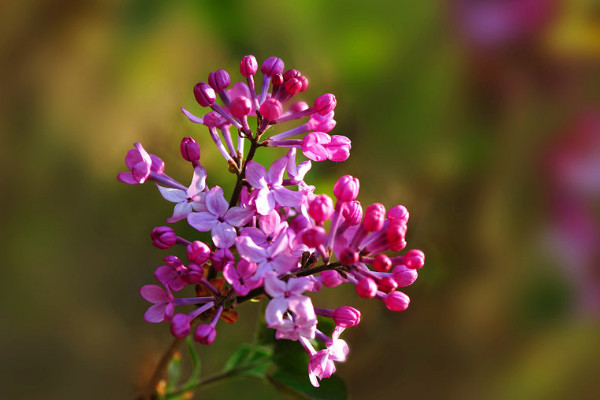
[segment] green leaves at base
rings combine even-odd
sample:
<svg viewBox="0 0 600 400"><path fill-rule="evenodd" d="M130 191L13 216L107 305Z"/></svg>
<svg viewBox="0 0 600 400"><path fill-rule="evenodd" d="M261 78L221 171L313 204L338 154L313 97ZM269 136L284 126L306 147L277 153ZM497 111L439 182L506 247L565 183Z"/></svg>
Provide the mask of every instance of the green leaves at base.
<svg viewBox="0 0 600 400"><path fill-rule="evenodd" d="M264 374L270 364L272 354L272 350L269 348L261 346L256 346L248 344L244 344L235 351L224 366L224 371L240 371L235 375L242 375L251 376L259 378L264 378Z"/></svg>
<svg viewBox="0 0 600 400"><path fill-rule="evenodd" d="M320 387L313 387L309 380L307 371L302 375L281 370L275 372L267 376L268 381L279 391L290 396L295 399L308 400L345 400L347 397L347 392L345 384L341 379L334 376L320 381Z"/></svg>

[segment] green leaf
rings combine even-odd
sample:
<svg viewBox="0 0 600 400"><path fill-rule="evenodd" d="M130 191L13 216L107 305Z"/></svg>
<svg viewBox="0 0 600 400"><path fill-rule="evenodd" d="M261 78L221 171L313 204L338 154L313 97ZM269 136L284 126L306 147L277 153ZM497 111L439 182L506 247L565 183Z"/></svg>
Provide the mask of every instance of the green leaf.
<svg viewBox="0 0 600 400"><path fill-rule="evenodd" d="M282 340L277 340L274 346L273 358L273 362L278 366L280 370L297 373L298 375L307 374L307 367L309 359L307 354L300 343L296 341Z"/></svg>
<svg viewBox="0 0 600 400"><path fill-rule="evenodd" d="M189 352L192 363L192 372L190 377L187 382L183 386L183 390L189 390L193 388L197 383L200 377L201 370L201 366L200 359L196 351L196 348L193 341L191 336L188 336L186 340L187 347Z"/></svg>
<svg viewBox="0 0 600 400"><path fill-rule="evenodd" d="M347 399L347 392L345 384L341 379L334 376L320 381L320 387L313 387L309 380L307 368L303 375L279 369L272 374L267 376L267 380L279 391L296 399L307 400L343 400Z"/></svg>
<svg viewBox="0 0 600 400"><path fill-rule="evenodd" d="M224 371L241 370L240 375L247 375L262 378L266 369L268 368L272 353L271 349L267 347L247 344L243 344L235 351L226 363L224 367Z"/></svg>

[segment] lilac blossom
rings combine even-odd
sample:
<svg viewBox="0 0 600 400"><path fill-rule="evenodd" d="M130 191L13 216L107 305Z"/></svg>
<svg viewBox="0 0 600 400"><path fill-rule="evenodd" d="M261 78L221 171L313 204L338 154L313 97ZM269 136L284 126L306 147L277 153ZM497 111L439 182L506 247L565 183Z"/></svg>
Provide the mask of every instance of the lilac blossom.
<svg viewBox="0 0 600 400"><path fill-rule="evenodd" d="M249 260L258 264L258 276L264 277L268 273L272 271L282 274L295 270L298 266L298 256L292 255L289 251L288 242L288 238L285 231L281 231L270 246L259 246L248 236L240 236L235 239L236 247L241 256Z"/></svg>
<svg viewBox="0 0 600 400"><path fill-rule="evenodd" d="M271 296L271 300L268 304L265 311L265 318L268 326L274 328L284 324L284 319L285 313L289 310L293 315L294 321L300 325L305 326L311 326L316 325L316 315L311 301L309 297L302 294L313 287L313 283L307 278L290 278L285 282L279 279L274 273L269 273L265 278L264 284L266 293ZM290 330L285 327L284 331Z"/></svg>
<svg viewBox="0 0 600 400"><path fill-rule="evenodd" d="M187 190L172 188L168 188L158 185L157 186L162 196L168 201L176 203L172 217L168 218L167 222L171 223L185 219L193 211L205 211L204 200L204 195L205 183L207 174L205 169L199 166L195 168L191 184Z"/></svg>

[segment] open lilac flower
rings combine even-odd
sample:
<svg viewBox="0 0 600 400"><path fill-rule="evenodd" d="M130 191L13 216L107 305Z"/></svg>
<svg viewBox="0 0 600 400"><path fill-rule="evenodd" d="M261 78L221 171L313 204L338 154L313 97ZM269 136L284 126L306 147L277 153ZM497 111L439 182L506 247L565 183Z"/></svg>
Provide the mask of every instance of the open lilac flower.
<svg viewBox="0 0 600 400"><path fill-rule="evenodd" d="M316 315L311 301L309 297L303 295L304 292L312 288L313 284L309 278L289 278L287 282L278 279L274 273L270 273L264 278L265 290L272 298L267 307L265 313L266 322L269 327L278 327L284 323L284 316L287 310L293 313L295 320L304 322L304 325L316 325Z"/></svg>
<svg viewBox="0 0 600 400"><path fill-rule="evenodd" d="M148 322L157 323L170 320L173 314L174 310L173 297L169 289L165 290L159 286L150 284L144 286L140 289L140 293L143 298L154 304L145 311L144 319Z"/></svg>
<svg viewBox="0 0 600 400"><path fill-rule="evenodd" d="M130 170L130 172L120 172L117 177L120 181L129 184L143 184L149 177L152 171L153 172L160 174L164 171L164 163L160 158L154 155L150 155L139 142L134 144L134 148L129 150L126 156L125 161L127 166Z"/></svg>
<svg viewBox="0 0 600 400"><path fill-rule="evenodd" d="M267 173L265 168L257 162L253 161L248 162L246 169L246 178L251 186L257 189L257 193L255 202L257 211L260 215L265 215L273 211L277 205L282 206L297 207L303 202L304 196L302 192L295 192L282 186L283 177L288 161L287 155L274 162Z"/></svg>
<svg viewBox="0 0 600 400"><path fill-rule="evenodd" d="M270 246L259 246L248 236L241 236L235 239L236 248L241 256L249 260L258 264L258 276L263 277L268 273L273 271L282 274L292 271L298 267L298 261L299 257L294 255L290 254L288 244L288 238L285 231L281 231Z"/></svg>
<svg viewBox="0 0 600 400"><path fill-rule="evenodd" d="M329 378L336 370L334 362L345 362L349 349L347 343L343 340L338 338L345 328L335 327L331 340L327 343L327 348L316 352L310 355L309 366L308 366L310 382L316 387L320 386L317 378L320 380L325 378Z"/></svg>
<svg viewBox="0 0 600 400"><path fill-rule="evenodd" d="M203 192L205 188L206 177L207 175L206 170L202 167L199 166L194 168L194 173L190 187L186 190L172 188L168 188L158 185L157 186L163 198L171 202L176 203L172 217L168 218L166 222L173 223L184 219L193 211L201 211L205 210L204 203L204 196Z"/></svg>
<svg viewBox="0 0 600 400"><path fill-rule="evenodd" d="M261 247L266 247L271 245L280 234L280 233L288 228L288 222L282 222L278 212L277 211L273 211L266 215L261 215L258 221L259 228L251 227L242 228L241 235L250 237L255 244Z"/></svg>
<svg viewBox="0 0 600 400"><path fill-rule="evenodd" d="M233 245L237 234L235 228L246 224L253 216L253 210L239 207L235 207L229 208L228 202L225 200L222 188L215 186L205 195L205 211L190 213L187 218L189 224L199 231L211 231L212 240L218 248L227 248Z"/></svg>
<svg viewBox="0 0 600 400"><path fill-rule="evenodd" d="M241 296L248 295L249 291L262 285L263 279L259 277L255 274L256 272L257 265L244 259L239 261L237 268L233 262L226 263L223 269L223 276L228 283L232 285L236 293Z"/></svg>

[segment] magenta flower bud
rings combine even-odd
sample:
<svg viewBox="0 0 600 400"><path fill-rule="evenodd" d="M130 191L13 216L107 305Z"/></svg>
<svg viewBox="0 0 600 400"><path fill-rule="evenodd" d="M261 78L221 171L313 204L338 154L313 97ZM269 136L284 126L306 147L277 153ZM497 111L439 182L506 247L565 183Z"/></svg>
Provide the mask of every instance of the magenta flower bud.
<svg viewBox="0 0 600 400"><path fill-rule="evenodd" d="M194 139L190 137L184 137L181 142L180 149L182 156L185 160L190 162L199 161L200 157L200 147Z"/></svg>
<svg viewBox="0 0 600 400"><path fill-rule="evenodd" d="M208 77L208 83L217 93L227 88L231 84L231 80L229 75L226 70L220 69L221 70L211 72Z"/></svg>
<svg viewBox="0 0 600 400"><path fill-rule="evenodd" d="M235 259L231 251L227 248L220 248L215 251L211 256L212 266L217 270L221 271L225 265L229 262L233 262Z"/></svg>
<svg viewBox="0 0 600 400"><path fill-rule="evenodd" d="M282 75L283 74L278 73L276 74L274 74L271 78L271 83L276 87L281 85L284 83L284 79Z"/></svg>
<svg viewBox="0 0 600 400"><path fill-rule="evenodd" d="M301 74L300 72L294 69L289 69L283 73L283 78L286 82L287 81L294 78L297 78L302 75Z"/></svg>
<svg viewBox="0 0 600 400"><path fill-rule="evenodd" d="M368 206L365 211L365 216L362 225L367 232L374 232L380 230L384 225L385 219L385 215L386 211L384 206L380 203L375 203Z"/></svg>
<svg viewBox="0 0 600 400"><path fill-rule="evenodd" d="M290 223L290 227L294 232L298 233L305 229L310 228L311 224L308 218L301 214L295 217L294 217Z"/></svg>
<svg viewBox="0 0 600 400"><path fill-rule="evenodd" d="M379 254L374 258L373 265L374 269L379 272L388 272L392 265L392 262L388 256L384 254Z"/></svg>
<svg viewBox="0 0 600 400"><path fill-rule="evenodd" d="M274 57L268 57L261 66L261 72L265 75L271 77L276 74L281 74L284 69L284 62L280 58Z"/></svg>
<svg viewBox="0 0 600 400"><path fill-rule="evenodd" d="M389 293L395 290L398 286L397 282L391 277L387 276L382 278L379 280L378 285L379 290L385 293Z"/></svg>
<svg viewBox="0 0 600 400"><path fill-rule="evenodd" d="M248 277L252 275L256 272L257 266L257 264L255 263L250 262L245 259L241 259L238 263L236 268L239 275L239 276L244 277Z"/></svg>
<svg viewBox="0 0 600 400"><path fill-rule="evenodd" d="M229 108L233 116L241 119L246 116L249 115L252 109L252 105L251 100L244 96L239 96L232 100Z"/></svg>
<svg viewBox="0 0 600 400"><path fill-rule="evenodd" d="M360 311L352 307L348 306L342 306L334 310L333 318L336 325L343 328L347 328L356 326L360 323L361 315Z"/></svg>
<svg viewBox="0 0 600 400"><path fill-rule="evenodd" d="M292 104L291 104L290 108L290 112L293 113L298 113L307 110L309 107L307 103L303 101L299 101Z"/></svg>
<svg viewBox="0 0 600 400"><path fill-rule="evenodd" d="M284 89L285 91L290 97L300 92L302 88L302 84L298 79L294 78L291 79L284 82Z"/></svg>
<svg viewBox="0 0 600 400"><path fill-rule="evenodd" d="M308 213L318 224L330 218L334 211L333 202L329 196L324 194L316 196L309 204Z"/></svg>
<svg viewBox="0 0 600 400"><path fill-rule="evenodd" d="M216 329L210 324L200 324L197 328L194 334L194 339L198 342L204 345L209 345L213 343L216 337Z"/></svg>
<svg viewBox="0 0 600 400"><path fill-rule="evenodd" d="M358 252L354 251L349 248L346 248L341 252L340 257L340 261L343 265L350 266L354 265L360 260L360 256Z"/></svg>
<svg viewBox="0 0 600 400"><path fill-rule="evenodd" d="M408 210L402 205L398 205L393 207L388 211L388 218L391 220L399 220L406 224L408 222L409 216Z"/></svg>
<svg viewBox="0 0 600 400"><path fill-rule="evenodd" d="M372 279L367 277L368 278L361 278L358 282L356 286L356 291L359 296L365 298L371 298L375 296L377 292L377 286L376 282Z"/></svg>
<svg viewBox="0 0 600 400"><path fill-rule="evenodd" d="M171 322L170 330L173 335L178 338L183 338L189 334L191 330L190 321L187 315L179 313L174 315Z"/></svg>
<svg viewBox="0 0 600 400"><path fill-rule="evenodd" d="M327 236L325 230L321 227L313 227L315 228L310 228L302 232L302 242L309 247L315 248L323 244Z"/></svg>
<svg viewBox="0 0 600 400"><path fill-rule="evenodd" d="M329 153L329 157L328 157L331 161L338 162L344 161L349 158L351 147L351 143L350 139L344 136L338 135L332 135L330 142L326 146Z"/></svg>
<svg viewBox="0 0 600 400"><path fill-rule="evenodd" d="M343 282L342 278L338 272L334 270L326 270L321 273L320 277L323 284L324 285L328 287L335 287L339 285Z"/></svg>
<svg viewBox="0 0 600 400"><path fill-rule="evenodd" d="M334 95L329 93L319 96L314 102L314 111L321 115L325 115L335 109L337 103Z"/></svg>
<svg viewBox="0 0 600 400"><path fill-rule="evenodd" d="M240 65L240 71L242 76L247 77L256 74L257 70L258 70L258 66L256 58L252 55L247 55L242 58Z"/></svg>
<svg viewBox="0 0 600 400"><path fill-rule="evenodd" d="M264 119L268 121L275 121L280 116L282 112L282 108L281 104L277 99L269 98L264 101L259 110Z"/></svg>
<svg viewBox="0 0 600 400"><path fill-rule="evenodd" d="M361 222L363 215L363 210L360 203L361 202L355 201L357 200L346 203L343 209L342 214L348 224L352 226L359 224Z"/></svg>
<svg viewBox="0 0 600 400"><path fill-rule="evenodd" d="M301 88L300 91L303 92L308 88L309 82L307 78L304 76L302 75L298 77L297 78L295 78L299 80L301 84Z"/></svg>
<svg viewBox="0 0 600 400"><path fill-rule="evenodd" d="M186 283L191 284L196 284L200 282L204 277L204 270L201 266L194 264L189 264L187 268L182 272L181 277Z"/></svg>
<svg viewBox="0 0 600 400"><path fill-rule="evenodd" d="M214 103L216 99L216 95L214 90L209 84L202 82L195 84L194 91L194 95L198 103L203 107L209 107Z"/></svg>
<svg viewBox="0 0 600 400"><path fill-rule="evenodd" d="M213 111L208 113L203 117L203 124L207 126L208 127L218 127L224 124L226 121L223 117L216 112Z"/></svg>
<svg viewBox="0 0 600 400"><path fill-rule="evenodd" d="M164 260L166 264L174 268L176 268L184 265L182 261L177 257L173 255L169 255L164 257Z"/></svg>
<svg viewBox="0 0 600 400"><path fill-rule="evenodd" d="M160 226L153 229L151 233L151 238L154 246L160 249L167 249L171 247L176 244L177 237L173 229L167 226Z"/></svg>
<svg viewBox="0 0 600 400"><path fill-rule="evenodd" d="M409 286L417 280L418 276L418 272L414 269L410 269L403 265L397 265L392 271L392 276L395 281L399 287L404 287Z"/></svg>
<svg viewBox="0 0 600 400"><path fill-rule="evenodd" d="M419 269L423 267L425 261L425 257L424 253L420 250L416 249L413 249L408 251L404 257L404 263L408 268L413 269Z"/></svg>
<svg viewBox="0 0 600 400"><path fill-rule="evenodd" d="M395 291L390 293L384 298L384 302L387 308L392 311L402 311L407 309L410 303L410 299L407 295L399 291Z"/></svg>
<svg viewBox="0 0 600 400"><path fill-rule="evenodd" d="M343 175L335 184L333 189L335 197L340 201L345 202L349 202L355 200L358 196L360 184L358 179L353 177L350 175Z"/></svg>
<svg viewBox="0 0 600 400"><path fill-rule="evenodd" d="M325 132L325 133L330 132L336 125L336 121L333 119L334 113L332 112L322 116L322 115L315 113L311 115L308 122L308 126L314 131Z"/></svg>
<svg viewBox="0 0 600 400"><path fill-rule="evenodd" d="M194 241L187 246L187 256L190 262L198 264L202 264L206 262L210 257L211 251L208 245L200 241Z"/></svg>
<svg viewBox="0 0 600 400"><path fill-rule="evenodd" d="M393 247L404 242L405 237L407 228L406 224L401 220L390 220L388 227L386 231L386 237L392 248Z"/></svg>

